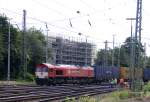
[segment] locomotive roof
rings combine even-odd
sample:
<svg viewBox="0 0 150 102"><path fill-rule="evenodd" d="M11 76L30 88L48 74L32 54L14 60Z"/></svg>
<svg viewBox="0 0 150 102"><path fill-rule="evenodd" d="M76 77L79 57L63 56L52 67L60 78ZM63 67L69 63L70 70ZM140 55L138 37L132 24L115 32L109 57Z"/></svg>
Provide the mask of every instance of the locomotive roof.
<svg viewBox="0 0 150 102"><path fill-rule="evenodd" d="M76 69L80 68L85 69L93 69L93 68L89 66L79 67L81 66L69 65L62 64L54 65L47 63L41 63L43 64L38 64L38 66L44 66L42 65L49 67L49 68L52 67L59 68L63 68L68 69L66 68L71 69L69 68Z"/></svg>
<svg viewBox="0 0 150 102"><path fill-rule="evenodd" d="M42 65L49 67L53 67L54 65L47 63L41 63L43 64L38 64L38 66L44 66Z"/></svg>
<svg viewBox="0 0 150 102"><path fill-rule="evenodd" d="M67 65L63 64L59 64L56 66L67 67L78 67L74 65Z"/></svg>
<svg viewBox="0 0 150 102"><path fill-rule="evenodd" d="M57 65L54 67L59 68L63 68L67 69L68 67L68 69L72 68L73 69L74 68L75 69L79 68L77 66L69 65Z"/></svg>

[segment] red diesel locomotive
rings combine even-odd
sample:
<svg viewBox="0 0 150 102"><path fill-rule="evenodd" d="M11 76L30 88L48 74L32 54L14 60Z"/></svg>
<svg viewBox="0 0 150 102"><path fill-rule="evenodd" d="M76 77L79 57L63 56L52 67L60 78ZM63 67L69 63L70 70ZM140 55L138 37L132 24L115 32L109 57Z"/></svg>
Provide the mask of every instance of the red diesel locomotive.
<svg viewBox="0 0 150 102"><path fill-rule="evenodd" d="M48 85L63 84L71 83L74 84L78 84L91 83L93 81L94 75L94 71L92 67L81 67L70 65L52 65L47 63L37 64L35 75L36 73L36 83L39 85L44 85L44 84Z"/></svg>

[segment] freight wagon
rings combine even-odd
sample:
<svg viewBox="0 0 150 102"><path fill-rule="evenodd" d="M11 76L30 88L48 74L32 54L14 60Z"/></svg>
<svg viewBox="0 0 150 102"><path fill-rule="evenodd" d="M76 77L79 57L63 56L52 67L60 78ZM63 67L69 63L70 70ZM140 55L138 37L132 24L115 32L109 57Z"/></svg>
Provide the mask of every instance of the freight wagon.
<svg viewBox="0 0 150 102"><path fill-rule="evenodd" d="M126 79L124 80L127 81L132 78L135 73L137 79L142 78L143 78L143 69L141 68L137 68L133 69L128 67L120 67L120 78Z"/></svg>
<svg viewBox="0 0 150 102"><path fill-rule="evenodd" d="M120 71L119 67L115 67L103 66L94 66L94 81L95 79L96 83L107 82L112 79L116 79L114 78L119 79L119 72L120 74L119 69Z"/></svg>
<svg viewBox="0 0 150 102"><path fill-rule="evenodd" d="M144 82L146 82L150 80L150 68L145 68L143 72L143 78Z"/></svg>

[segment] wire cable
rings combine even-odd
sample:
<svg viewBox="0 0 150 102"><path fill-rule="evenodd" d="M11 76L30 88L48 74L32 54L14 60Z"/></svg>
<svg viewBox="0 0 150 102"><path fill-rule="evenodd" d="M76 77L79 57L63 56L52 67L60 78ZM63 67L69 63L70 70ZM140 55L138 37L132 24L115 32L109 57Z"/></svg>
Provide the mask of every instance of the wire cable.
<svg viewBox="0 0 150 102"><path fill-rule="evenodd" d="M55 12L60 15L66 16L66 15L59 11L55 9L51 8L47 5L42 3L37 0L32 0L33 2L39 5L52 11L55 13Z"/></svg>

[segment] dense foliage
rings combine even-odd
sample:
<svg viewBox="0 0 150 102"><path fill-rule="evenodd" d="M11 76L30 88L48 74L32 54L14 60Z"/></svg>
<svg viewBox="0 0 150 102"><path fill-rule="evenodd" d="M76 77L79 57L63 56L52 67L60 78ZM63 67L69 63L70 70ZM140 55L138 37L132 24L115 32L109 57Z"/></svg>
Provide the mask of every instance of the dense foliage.
<svg viewBox="0 0 150 102"><path fill-rule="evenodd" d="M120 49L119 47L115 47L114 49L110 49L106 51L104 50L106 49L103 49L99 50L97 54L97 58L95 60L95 64L100 65L105 65L105 64L109 66L113 65L112 64L112 53L114 50L114 66L120 66L129 67L131 62L131 40L129 36L125 41L126 42L122 45L121 45ZM145 61L144 50L142 44L135 44L135 49L137 52L139 47L141 52L140 57L140 62L139 60L140 64L139 62L140 67L147 66L145 67L149 66L150 68L150 57L147 56Z"/></svg>
<svg viewBox="0 0 150 102"><path fill-rule="evenodd" d="M28 30L27 29L26 36L26 40L27 48L26 46L27 56L27 72L33 74L34 74L35 66L38 62L39 63L45 62L45 56L44 58L45 49L45 44L46 44L44 36L41 31L37 30L33 28L32 28ZM10 45L11 43L10 48L10 71L11 79L15 79L20 78L22 77L22 73L23 69L21 64L22 60L22 38L23 36L22 31L17 30L11 23L10 25ZM0 14L0 79L2 80L6 79L7 75L8 59L8 41L9 23L7 17L1 16Z"/></svg>

